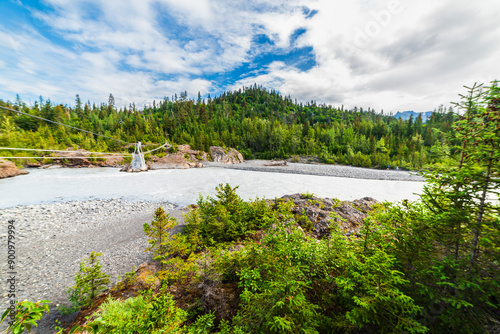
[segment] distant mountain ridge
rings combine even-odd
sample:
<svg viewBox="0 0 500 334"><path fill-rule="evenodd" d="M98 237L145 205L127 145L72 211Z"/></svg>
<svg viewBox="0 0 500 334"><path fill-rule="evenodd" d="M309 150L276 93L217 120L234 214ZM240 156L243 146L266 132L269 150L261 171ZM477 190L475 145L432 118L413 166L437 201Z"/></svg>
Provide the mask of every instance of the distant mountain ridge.
<svg viewBox="0 0 500 334"><path fill-rule="evenodd" d="M420 113L422 116L422 121L425 123L427 119L429 119L433 113L433 111L420 112L408 111L398 112L394 115L395 118L404 120L405 121L409 120L410 116L413 116L414 121L418 116Z"/></svg>

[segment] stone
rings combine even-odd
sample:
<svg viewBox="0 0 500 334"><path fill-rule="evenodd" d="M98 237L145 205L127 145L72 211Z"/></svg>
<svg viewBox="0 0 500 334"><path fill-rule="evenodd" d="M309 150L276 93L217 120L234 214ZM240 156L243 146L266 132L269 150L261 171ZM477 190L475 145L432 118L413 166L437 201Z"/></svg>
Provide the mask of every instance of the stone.
<svg viewBox="0 0 500 334"><path fill-rule="evenodd" d="M28 171L22 170L16 167L16 165L12 162L7 160L1 159L0 160L0 179L22 175L28 174Z"/></svg>
<svg viewBox="0 0 500 334"><path fill-rule="evenodd" d="M232 148L230 148L226 149L221 147L215 146L211 146L210 149L210 153L211 157L214 162L229 164L233 164L240 163L244 161L244 159L241 153L236 150Z"/></svg>
<svg viewBox="0 0 500 334"><path fill-rule="evenodd" d="M305 215L310 223L301 219L297 219L304 229L310 232L314 237L319 238L327 237L330 233L330 224L335 223L339 226L342 232L346 236L354 236L358 234L360 229L364 223L364 220L373 209L373 205L380 203L371 197L366 197L352 201L336 201L326 198L324 199L313 196L307 196L302 194L284 195L282 198L289 201L293 201L294 205L291 211L298 217Z"/></svg>
<svg viewBox="0 0 500 334"><path fill-rule="evenodd" d="M178 145L178 151L174 153L170 153L165 156L160 158L154 156L148 168L153 170L158 169L177 169L198 168L202 168L204 162L208 162L210 159L215 162L229 164L233 164L243 162L243 157L240 152L234 149L225 149L221 147L213 146L210 147L210 157L205 152L191 149L190 145Z"/></svg>

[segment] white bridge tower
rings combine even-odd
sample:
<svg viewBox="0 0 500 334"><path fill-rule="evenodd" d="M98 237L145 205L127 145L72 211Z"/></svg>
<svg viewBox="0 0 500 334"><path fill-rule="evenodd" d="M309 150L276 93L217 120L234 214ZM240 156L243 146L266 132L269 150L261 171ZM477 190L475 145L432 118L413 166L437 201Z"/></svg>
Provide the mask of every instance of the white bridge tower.
<svg viewBox="0 0 500 334"><path fill-rule="evenodd" d="M147 169L146 162L145 164L144 154L142 150L141 142L137 142L135 145L135 148L131 165L131 171L134 172L146 171Z"/></svg>

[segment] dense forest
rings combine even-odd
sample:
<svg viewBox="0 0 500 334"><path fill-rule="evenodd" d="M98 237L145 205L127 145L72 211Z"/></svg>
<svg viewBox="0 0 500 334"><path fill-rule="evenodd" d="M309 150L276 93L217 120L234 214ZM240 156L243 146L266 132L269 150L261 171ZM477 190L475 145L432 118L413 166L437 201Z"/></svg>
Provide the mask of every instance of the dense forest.
<svg viewBox="0 0 500 334"><path fill-rule="evenodd" d="M99 104L83 103L77 94L74 107L53 103L42 98L30 107L20 99L13 103L0 101L0 105L15 109L30 114L121 140L128 143L140 141L146 144L161 144L167 141L174 144L189 144L195 149L208 151L211 145L236 148L248 159L256 158L267 159L276 158L280 159L300 155L316 156L326 163L336 163L367 167L395 167L416 169L424 166L447 164L451 155L455 154L457 143L450 139L453 131L452 125L457 116L450 107L447 111L441 105L426 122L421 116L404 121L372 109L354 108L350 110L317 104L313 101L303 104L277 93L255 85L213 98L202 99L198 93L198 100L189 100L185 92L139 109L133 104L120 108L115 105L114 98L110 93L108 103ZM124 151L130 148L113 139L96 136L27 116L0 110L0 146L47 149L83 148L92 151ZM1 156L12 156L12 151L0 151Z"/></svg>

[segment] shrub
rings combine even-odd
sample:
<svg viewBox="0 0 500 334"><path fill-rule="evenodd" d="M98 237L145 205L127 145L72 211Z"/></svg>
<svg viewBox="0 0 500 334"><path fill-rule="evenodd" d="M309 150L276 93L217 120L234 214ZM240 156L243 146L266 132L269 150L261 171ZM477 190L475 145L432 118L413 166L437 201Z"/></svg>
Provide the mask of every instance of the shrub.
<svg viewBox="0 0 500 334"><path fill-rule="evenodd" d="M179 151L178 146L177 144L172 144L172 145L169 150L169 153L177 153Z"/></svg>
<svg viewBox="0 0 500 334"><path fill-rule="evenodd" d="M267 225L274 219L288 219L292 217L290 210L292 203L277 200L272 207L264 200L258 199L253 201L245 202L236 194L237 187L233 188L229 185L220 184L216 189L216 198L209 198L205 199L200 197L198 204L199 208L188 217L186 229L185 230L189 237L195 239L199 246L210 246L220 242L232 242L240 240L248 235L252 231L258 230Z"/></svg>
<svg viewBox="0 0 500 334"><path fill-rule="evenodd" d="M182 324L187 318L187 312L181 309L176 307L171 295L167 293L163 292L155 295L149 293L125 300L125 301L114 300L110 298L102 304L95 318L87 325L87 329L91 329L96 333L170 333L179 332Z"/></svg>
<svg viewBox="0 0 500 334"><path fill-rule="evenodd" d="M45 312L49 313L49 308L48 303L52 303L50 301L46 300L39 301L35 303L26 300L20 302L15 305L15 309L8 308L2 315L0 322L1 324L8 316L11 320L7 329L5 332L10 331L14 334L19 334L24 333L25 329L28 333L33 326L37 326L36 321L40 320L43 316ZM14 311L15 315L13 317L11 316Z"/></svg>

